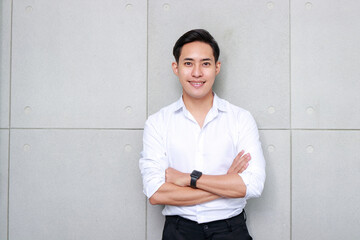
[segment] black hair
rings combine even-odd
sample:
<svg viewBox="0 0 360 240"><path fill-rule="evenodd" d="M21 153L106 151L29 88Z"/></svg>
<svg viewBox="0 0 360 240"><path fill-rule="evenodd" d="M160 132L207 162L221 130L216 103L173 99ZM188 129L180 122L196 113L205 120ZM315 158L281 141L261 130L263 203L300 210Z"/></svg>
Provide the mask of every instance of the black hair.
<svg viewBox="0 0 360 240"><path fill-rule="evenodd" d="M180 37L175 44L173 48L173 54L177 63L179 62L179 56L180 58L182 48L185 44L197 41L203 42L209 44L213 51L214 59L215 57L215 62L217 62L220 54L220 50L218 45L217 43L211 34L207 31L203 29L194 29L187 32Z"/></svg>

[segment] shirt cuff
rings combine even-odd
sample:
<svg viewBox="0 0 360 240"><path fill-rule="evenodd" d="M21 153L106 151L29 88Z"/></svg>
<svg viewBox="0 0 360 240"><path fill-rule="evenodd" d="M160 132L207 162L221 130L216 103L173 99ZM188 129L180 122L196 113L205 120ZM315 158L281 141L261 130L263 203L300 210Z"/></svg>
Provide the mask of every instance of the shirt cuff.
<svg viewBox="0 0 360 240"><path fill-rule="evenodd" d="M249 188L250 178L249 174L248 174L245 172L241 173L239 173L239 175L242 179L246 187L246 194L244 198L247 199L249 196Z"/></svg>
<svg viewBox="0 0 360 240"><path fill-rule="evenodd" d="M144 188L143 189L144 194L149 198L165 183L165 171L161 176L157 175L152 177L153 176L149 176L146 178L150 180L148 181L143 183Z"/></svg>

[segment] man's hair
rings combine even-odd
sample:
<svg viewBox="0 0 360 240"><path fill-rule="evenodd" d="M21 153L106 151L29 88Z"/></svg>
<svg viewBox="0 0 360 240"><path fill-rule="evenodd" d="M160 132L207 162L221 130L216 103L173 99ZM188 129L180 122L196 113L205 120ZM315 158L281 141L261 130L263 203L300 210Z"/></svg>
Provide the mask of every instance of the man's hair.
<svg viewBox="0 0 360 240"><path fill-rule="evenodd" d="M215 57L215 62L217 62L220 54L220 50L218 44L209 32L203 29L194 29L187 32L180 37L175 44L173 50L173 54L177 63L179 62L179 56L180 58L182 48L185 44L197 41L203 42L209 44L213 51L214 59Z"/></svg>

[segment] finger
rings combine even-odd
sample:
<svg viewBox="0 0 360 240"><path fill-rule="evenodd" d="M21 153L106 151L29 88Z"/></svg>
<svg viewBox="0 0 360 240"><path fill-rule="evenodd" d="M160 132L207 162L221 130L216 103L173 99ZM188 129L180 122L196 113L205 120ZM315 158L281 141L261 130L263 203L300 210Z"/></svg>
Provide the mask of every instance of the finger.
<svg viewBox="0 0 360 240"><path fill-rule="evenodd" d="M247 163L243 166L244 167L240 169L238 173L241 173L245 171L249 165L249 163Z"/></svg>
<svg viewBox="0 0 360 240"><path fill-rule="evenodd" d="M244 150L241 150L237 155L233 161L232 164L229 169L228 172L234 169L239 163L240 159L243 155L244 154Z"/></svg>
<svg viewBox="0 0 360 240"><path fill-rule="evenodd" d="M238 160L236 164L237 165L241 164L245 161L247 161L247 160L250 156L250 154L248 153L243 155L238 159Z"/></svg>
<svg viewBox="0 0 360 240"><path fill-rule="evenodd" d="M249 165L249 161L251 160L251 157L249 156L246 163L239 169L238 173L241 173L247 169Z"/></svg>
<svg viewBox="0 0 360 240"><path fill-rule="evenodd" d="M249 153L247 154L246 154L243 156L241 158L239 162L234 169L234 171L238 172L250 161L251 157Z"/></svg>
<svg viewBox="0 0 360 240"><path fill-rule="evenodd" d="M240 167L238 166L242 164L241 163L245 160L247 156L246 153L244 156L243 153L245 151L241 151L234 160L230 168L229 167L229 171L233 171L238 168Z"/></svg>
<svg viewBox="0 0 360 240"><path fill-rule="evenodd" d="M243 150L241 150L237 155L235 159L233 160L237 159L240 159L244 154L245 151Z"/></svg>

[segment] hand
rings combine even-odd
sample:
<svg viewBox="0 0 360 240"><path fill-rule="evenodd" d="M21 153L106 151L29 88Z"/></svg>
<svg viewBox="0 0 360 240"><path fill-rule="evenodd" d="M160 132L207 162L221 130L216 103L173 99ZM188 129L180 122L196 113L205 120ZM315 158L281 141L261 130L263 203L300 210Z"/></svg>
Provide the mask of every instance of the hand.
<svg viewBox="0 0 360 240"><path fill-rule="evenodd" d="M190 174L186 173L183 173L173 168L167 168L165 171L165 178L166 182L174 184L178 186L184 187L190 185L190 178L191 180Z"/></svg>
<svg viewBox="0 0 360 240"><path fill-rule="evenodd" d="M251 159L250 153L244 154L244 150L240 151L234 160L227 173L229 174L234 173L239 174L237 173L241 173L246 170L249 165L249 162Z"/></svg>

